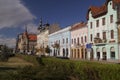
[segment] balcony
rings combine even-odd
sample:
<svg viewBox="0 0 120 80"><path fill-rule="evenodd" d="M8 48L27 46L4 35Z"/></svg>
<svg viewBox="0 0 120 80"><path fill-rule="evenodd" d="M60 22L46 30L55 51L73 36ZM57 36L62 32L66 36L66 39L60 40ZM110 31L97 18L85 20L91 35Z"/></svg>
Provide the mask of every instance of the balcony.
<svg viewBox="0 0 120 80"><path fill-rule="evenodd" d="M58 48L56 49L60 48L60 44L58 43L53 43L55 44L51 45L53 48Z"/></svg>
<svg viewBox="0 0 120 80"><path fill-rule="evenodd" d="M98 37L95 37L94 40L94 44L97 45L104 45L108 42L107 41L106 39L102 39Z"/></svg>
<svg viewBox="0 0 120 80"><path fill-rule="evenodd" d="M72 47L79 48L81 45L82 44L72 44Z"/></svg>

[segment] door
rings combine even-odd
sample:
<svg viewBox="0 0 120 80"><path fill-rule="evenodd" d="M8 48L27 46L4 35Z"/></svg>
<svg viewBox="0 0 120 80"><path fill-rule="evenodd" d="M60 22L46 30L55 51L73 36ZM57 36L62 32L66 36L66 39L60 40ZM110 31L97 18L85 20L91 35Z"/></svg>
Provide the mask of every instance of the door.
<svg viewBox="0 0 120 80"><path fill-rule="evenodd" d="M107 60L107 57L106 52L103 52L103 60Z"/></svg>

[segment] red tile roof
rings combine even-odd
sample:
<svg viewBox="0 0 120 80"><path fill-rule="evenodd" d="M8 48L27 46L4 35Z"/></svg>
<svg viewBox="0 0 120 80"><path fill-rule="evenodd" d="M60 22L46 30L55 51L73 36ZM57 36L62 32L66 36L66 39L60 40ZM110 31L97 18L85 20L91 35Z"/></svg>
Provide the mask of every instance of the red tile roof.
<svg viewBox="0 0 120 80"><path fill-rule="evenodd" d="M107 13L107 5L109 1L112 1L110 0L106 0L106 3L103 5L99 7L93 6L92 6L88 9L87 18L88 20L89 18L89 13L91 10L92 16L92 17L96 18L97 17L104 15ZM120 3L120 0L111 0L113 1L113 5L116 4L116 3ZM113 6L113 7L114 7L115 6Z"/></svg>
<svg viewBox="0 0 120 80"><path fill-rule="evenodd" d="M33 34L28 34L28 37L30 41L36 41L37 39L37 35Z"/></svg>
<svg viewBox="0 0 120 80"><path fill-rule="evenodd" d="M79 22L81 23L74 24L71 29L71 31L74 30L87 26L87 24L83 22Z"/></svg>

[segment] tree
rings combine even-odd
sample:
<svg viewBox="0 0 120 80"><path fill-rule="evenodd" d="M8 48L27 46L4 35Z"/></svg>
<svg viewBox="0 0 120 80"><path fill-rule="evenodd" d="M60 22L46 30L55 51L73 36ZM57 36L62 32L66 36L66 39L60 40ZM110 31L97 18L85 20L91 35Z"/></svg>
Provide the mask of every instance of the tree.
<svg viewBox="0 0 120 80"><path fill-rule="evenodd" d="M50 53L50 49L48 45L47 46L45 49L45 51L46 53Z"/></svg>

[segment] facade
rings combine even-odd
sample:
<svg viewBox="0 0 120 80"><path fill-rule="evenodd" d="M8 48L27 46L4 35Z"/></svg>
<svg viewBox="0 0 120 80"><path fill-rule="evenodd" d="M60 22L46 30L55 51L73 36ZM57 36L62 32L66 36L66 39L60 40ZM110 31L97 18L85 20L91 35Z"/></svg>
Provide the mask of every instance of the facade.
<svg viewBox="0 0 120 80"><path fill-rule="evenodd" d="M42 18L41 20L38 28L37 41L37 51L36 55L40 55L38 56L43 55L48 55L48 54L45 50L48 46L48 41L49 27L50 26L47 22L47 24L43 24L42 22Z"/></svg>
<svg viewBox="0 0 120 80"><path fill-rule="evenodd" d="M25 32L18 35L17 39L16 48L16 52L22 53L26 53L27 55L27 53L34 54L36 50L35 49L37 42L37 38L36 34L29 34L27 31L27 29Z"/></svg>
<svg viewBox="0 0 120 80"><path fill-rule="evenodd" d="M118 46L118 24L116 23L118 20L118 11L116 7L118 7L117 3L118 4L120 5L120 0L106 0L106 3L100 7L92 6L88 9L87 17L88 23L88 44L92 44L92 46L88 52L89 56L89 59L99 60L116 61L120 59L120 56Z"/></svg>
<svg viewBox="0 0 120 80"><path fill-rule="evenodd" d="M70 39L70 32L71 26L69 26L67 27L62 29L56 32L49 34L49 45L51 50L50 55L51 56L62 57L66 57L70 58L70 42L71 44Z"/></svg>
<svg viewBox="0 0 120 80"><path fill-rule="evenodd" d="M79 22L81 23L77 23L72 26L71 31L71 58L74 59L87 59L87 53L86 49L87 37L88 33L86 32L88 31L87 28L87 24L83 22Z"/></svg>

